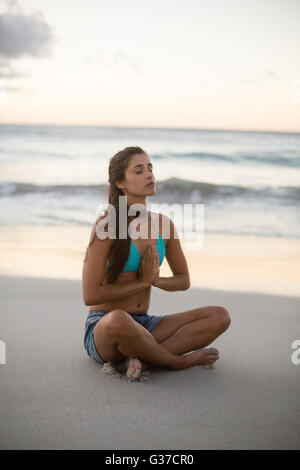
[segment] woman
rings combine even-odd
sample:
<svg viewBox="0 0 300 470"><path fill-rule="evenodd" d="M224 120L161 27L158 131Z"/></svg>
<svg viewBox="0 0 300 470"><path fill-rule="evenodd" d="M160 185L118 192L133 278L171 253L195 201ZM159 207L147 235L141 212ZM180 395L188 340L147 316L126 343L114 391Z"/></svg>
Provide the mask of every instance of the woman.
<svg viewBox="0 0 300 470"><path fill-rule="evenodd" d="M127 210L134 204L142 204L146 208L146 198L156 193L155 180L151 161L147 153L139 147L126 147L111 158L108 171L109 175L108 203L115 208L116 237L98 238L99 223L104 223L105 215L100 217L94 225L84 261L82 283L84 303L89 307L89 313L85 325L84 345L89 356L102 364L106 362L120 363L126 360L127 376L133 378L139 378L141 371L149 369L153 366L161 366L173 369L184 369L198 365L212 365L218 358L218 350L214 348L204 348L225 331L231 322L228 311L220 306L205 306L178 313L156 316L148 314L152 286L169 291L187 290L190 286L188 267L178 237L174 237L176 230L172 221L164 215L156 214L157 237L152 239L149 229L146 237L131 240L127 230L125 238L118 238L119 228L120 196L127 196ZM159 276L159 267L165 255L173 274L173 277L164 278ZM163 218L170 224L170 237L162 237ZM145 210L143 221L153 221L155 214ZM136 228L141 234L147 225L141 222ZM130 224L136 217L129 217ZM183 354L194 351L187 355Z"/></svg>

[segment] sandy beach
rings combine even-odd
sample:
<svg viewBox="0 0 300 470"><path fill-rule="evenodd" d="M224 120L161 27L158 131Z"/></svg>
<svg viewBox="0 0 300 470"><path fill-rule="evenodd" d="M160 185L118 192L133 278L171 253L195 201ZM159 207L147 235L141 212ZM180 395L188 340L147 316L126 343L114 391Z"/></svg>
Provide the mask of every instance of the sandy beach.
<svg viewBox="0 0 300 470"><path fill-rule="evenodd" d="M0 339L6 343L6 364L0 364L1 382L0 407L0 449L257 449L300 449L300 364L296 365L291 360L293 340L300 339L299 297L193 288L182 292L168 292L153 288L150 314L169 314L204 305L223 305L229 310L232 321L229 330L211 344L219 349L220 357L215 369L205 369L200 366L181 371L159 369L151 372L148 382L126 382L104 374L101 366L88 356L83 347L83 332L87 309L81 299L81 280L69 280L11 276L1 276L1 296Z"/></svg>
<svg viewBox="0 0 300 470"><path fill-rule="evenodd" d="M239 2L189 2L156 3L94 2L44 2L2 1L0 20L0 276L0 450L177 450L285 450L300 450L300 107L299 2ZM179 371L157 366L143 372L140 380L130 380L130 364L101 364L90 357L84 347L85 325L89 310L82 296L102 306L104 310L121 306L108 288L100 299L95 293L101 261L110 261L114 278L116 264L123 259L120 270L139 273L140 279L171 289L178 285L191 287L183 291L168 291L152 286L148 314L164 316L208 306L222 306L228 310L231 322L227 330L208 346L218 348L219 358L212 367L198 366ZM114 245L109 253L92 252L83 274L84 260L95 220L109 208L109 234L122 239L126 234L125 208L129 217L147 212L166 216L174 222L175 230L162 220L156 227L164 242L174 233L179 236L188 271L177 244L157 242L159 273L143 263L144 245L139 242L130 250L126 267L124 243ZM147 309L140 287L131 284L122 296L136 295L131 306L127 301L122 306L130 311ZM179 337L164 340L182 352L178 345L185 333L192 331L196 338L191 347L203 346L198 328L192 322ZM131 350L118 339L120 351L144 357L143 350ZM210 330L212 322L206 316L201 328ZM136 219L127 233L135 240ZM159 281L174 274L181 276L173 281ZM128 287L117 285L117 294Z"/></svg>

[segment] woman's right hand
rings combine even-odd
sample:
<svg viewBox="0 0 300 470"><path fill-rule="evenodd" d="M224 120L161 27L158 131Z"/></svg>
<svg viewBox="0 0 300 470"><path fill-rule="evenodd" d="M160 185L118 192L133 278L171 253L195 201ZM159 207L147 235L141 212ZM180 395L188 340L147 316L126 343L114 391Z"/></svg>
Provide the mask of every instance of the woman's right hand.
<svg viewBox="0 0 300 470"><path fill-rule="evenodd" d="M157 266L159 262L158 253L153 251L152 245L148 245L145 249L138 271L139 279L145 282L147 282L151 285L157 271Z"/></svg>

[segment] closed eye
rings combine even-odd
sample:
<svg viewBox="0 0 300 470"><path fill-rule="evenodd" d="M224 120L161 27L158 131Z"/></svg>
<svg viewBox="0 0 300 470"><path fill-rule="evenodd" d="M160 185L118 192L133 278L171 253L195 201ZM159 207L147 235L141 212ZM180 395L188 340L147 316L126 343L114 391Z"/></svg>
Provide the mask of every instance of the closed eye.
<svg viewBox="0 0 300 470"><path fill-rule="evenodd" d="M136 172L136 174L141 174L142 172L141 170L140 172ZM151 167L150 169L151 173L153 171Z"/></svg>

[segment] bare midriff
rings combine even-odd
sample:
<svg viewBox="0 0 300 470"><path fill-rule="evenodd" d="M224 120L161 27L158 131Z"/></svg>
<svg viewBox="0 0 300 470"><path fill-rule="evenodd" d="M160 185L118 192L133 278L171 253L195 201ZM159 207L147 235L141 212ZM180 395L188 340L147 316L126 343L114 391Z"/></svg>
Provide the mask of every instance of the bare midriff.
<svg viewBox="0 0 300 470"><path fill-rule="evenodd" d="M89 307L89 313L96 311L104 311L108 312L116 309L120 309L124 310L130 314L138 312L143 312L149 309L151 292L151 286L138 293L133 295L112 301L92 306ZM138 274L135 272L125 272L120 274L114 284L122 284L130 282L138 279Z"/></svg>

